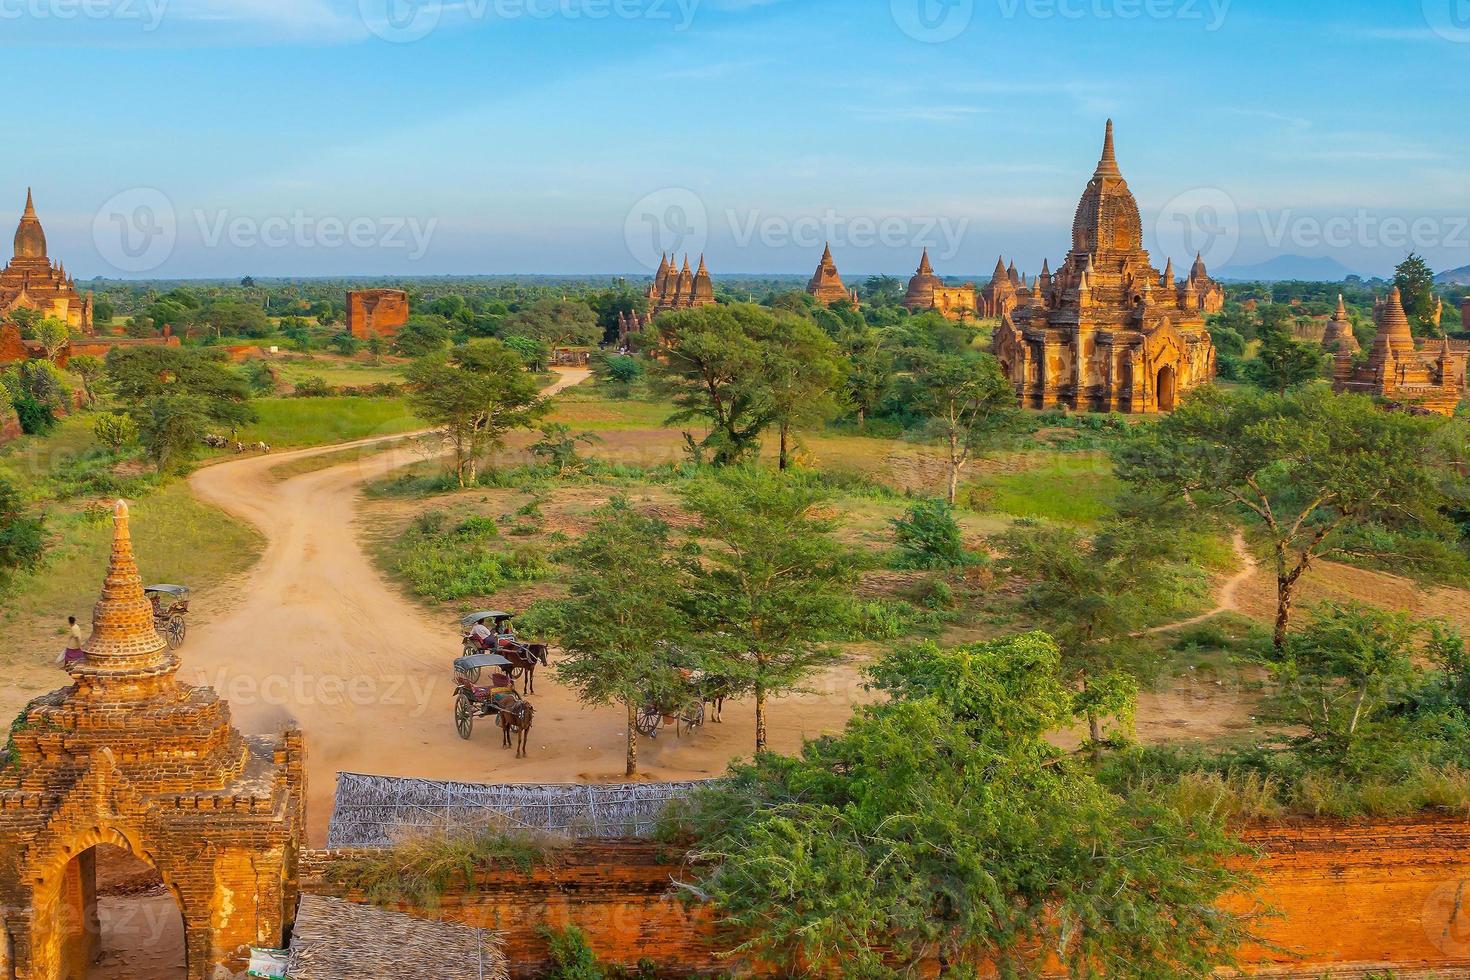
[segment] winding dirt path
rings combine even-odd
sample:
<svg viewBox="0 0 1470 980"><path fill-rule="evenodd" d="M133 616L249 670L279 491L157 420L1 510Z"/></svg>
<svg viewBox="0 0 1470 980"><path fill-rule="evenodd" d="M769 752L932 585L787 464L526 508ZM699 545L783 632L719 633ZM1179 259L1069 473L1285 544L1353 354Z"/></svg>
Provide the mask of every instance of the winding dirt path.
<svg viewBox="0 0 1470 980"><path fill-rule="evenodd" d="M374 455L280 480L270 472L288 461L340 451L342 444L231 461L199 470L189 480L195 495L258 527L268 541L262 560L237 583L215 592L204 618L181 651L187 677L214 687L231 702L237 726L248 733L273 732L294 721L307 737L309 833L313 843L323 843L338 771L484 782L596 782L622 779L626 720L621 709L588 709L556 682L554 670L539 673L529 759L519 760L502 748L500 731L482 720L468 743L456 735L451 715L453 681L450 663L460 649L456 623L431 616L381 578L360 545L354 524L362 485L423 457L412 445L394 446ZM640 768L645 779L689 779L718 774L754 744L753 713L747 705L730 705L722 723L678 740L669 735L640 745ZM773 706L771 734L773 749L794 750L804 736L840 729L863 693L855 677L838 669L816 681L813 693ZM587 371L567 371L549 393L585 381ZM368 445L406 438L395 436L347 444Z"/></svg>
<svg viewBox="0 0 1470 980"><path fill-rule="evenodd" d="M1248 548L1243 534L1236 530L1233 536L1233 549L1241 568L1222 584L1217 596L1217 604L1213 609L1194 617L1165 624L1144 631L1140 635L1153 635L1173 631L1204 622L1224 612L1240 612L1239 596L1242 589L1257 572L1258 563Z"/></svg>

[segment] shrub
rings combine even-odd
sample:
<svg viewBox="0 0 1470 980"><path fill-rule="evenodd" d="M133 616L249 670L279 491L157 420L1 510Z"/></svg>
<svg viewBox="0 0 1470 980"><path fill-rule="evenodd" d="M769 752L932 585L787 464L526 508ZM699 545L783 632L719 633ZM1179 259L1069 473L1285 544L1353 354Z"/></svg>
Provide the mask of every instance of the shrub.
<svg viewBox="0 0 1470 980"><path fill-rule="evenodd" d="M900 568L921 569L954 568L973 563L975 559L964 547L961 530L953 515L953 508L945 501L937 498L915 502L905 516L891 521L900 550L896 563Z"/></svg>
<svg viewBox="0 0 1470 980"><path fill-rule="evenodd" d="M337 394L337 389L318 376L309 376L296 383L293 393L294 397L306 398L321 397L330 397Z"/></svg>
<svg viewBox="0 0 1470 980"><path fill-rule="evenodd" d="M136 424L127 416L109 413L98 415L93 424L93 433L97 441L115 453L136 440L138 433Z"/></svg>
<svg viewBox="0 0 1470 980"><path fill-rule="evenodd" d="M47 435L57 424L57 420L50 406L44 404L29 394L23 394L12 401L23 433L30 435Z"/></svg>
<svg viewBox="0 0 1470 980"><path fill-rule="evenodd" d="M444 511L432 510L418 515L395 547L392 563L394 570L408 581L415 594L441 601L492 594L510 583L532 582L546 577L551 567L540 550L522 545L506 551L493 550L489 544L500 536L493 518L481 516L469 517L450 528Z"/></svg>

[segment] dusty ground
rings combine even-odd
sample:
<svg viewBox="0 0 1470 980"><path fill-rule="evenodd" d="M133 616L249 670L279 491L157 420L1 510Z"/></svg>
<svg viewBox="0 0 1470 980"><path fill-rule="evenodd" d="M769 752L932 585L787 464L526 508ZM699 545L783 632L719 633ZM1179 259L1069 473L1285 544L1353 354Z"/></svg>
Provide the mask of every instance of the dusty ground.
<svg viewBox="0 0 1470 980"><path fill-rule="evenodd" d="M99 847L97 867L98 915L101 932L101 956L88 974L88 980L163 980L184 975L185 947L183 919L174 898L161 883L156 871L117 847Z"/></svg>

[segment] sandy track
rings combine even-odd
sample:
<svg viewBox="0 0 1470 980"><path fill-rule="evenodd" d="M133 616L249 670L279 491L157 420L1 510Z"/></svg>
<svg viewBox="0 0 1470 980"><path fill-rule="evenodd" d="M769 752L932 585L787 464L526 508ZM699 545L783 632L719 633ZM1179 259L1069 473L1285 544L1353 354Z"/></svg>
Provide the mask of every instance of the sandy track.
<svg viewBox="0 0 1470 980"><path fill-rule="evenodd" d="M221 463L195 472L189 482L197 497L257 526L268 540L260 562L240 581L220 591L181 652L187 678L214 686L232 704L236 723L246 733L273 732L293 721L302 727L307 743L310 838L323 842L338 770L471 781L596 782L623 777L624 715L619 709L587 709L555 681L554 670L539 674L529 759L519 761L501 747L499 730L481 721L469 743L458 738L451 719L452 661L460 646L455 623L436 620L380 577L359 543L354 526L361 486L422 457L410 446L388 448L375 455L278 481L269 472L287 461L340 450L338 445ZM685 779L716 775L753 745L753 713L748 705L730 705L724 723L680 740L667 735L640 747L644 778ZM770 740L777 750L795 749L803 737L840 729L862 695L852 671L840 668L812 683L813 693L773 704ZM551 391L580 383L588 373L568 371Z"/></svg>

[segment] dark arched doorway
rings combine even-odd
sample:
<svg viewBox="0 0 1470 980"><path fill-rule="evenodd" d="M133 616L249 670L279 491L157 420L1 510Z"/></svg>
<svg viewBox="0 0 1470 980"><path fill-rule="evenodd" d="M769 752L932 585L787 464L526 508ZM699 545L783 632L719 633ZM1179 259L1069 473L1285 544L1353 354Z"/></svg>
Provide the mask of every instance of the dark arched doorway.
<svg viewBox="0 0 1470 980"><path fill-rule="evenodd" d="M1176 370L1173 365L1167 365L1159 370L1156 382L1156 398L1159 411L1164 412L1171 412L1176 408L1177 391Z"/></svg>
<svg viewBox="0 0 1470 980"><path fill-rule="evenodd" d="M59 944L60 980L173 980L187 977L184 919L174 896L154 868L122 847L102 842L81 852L67 864L56 883L59 892L50 925Z"/></svg>

